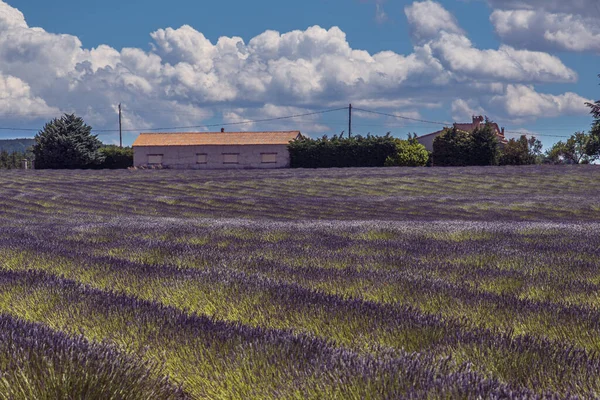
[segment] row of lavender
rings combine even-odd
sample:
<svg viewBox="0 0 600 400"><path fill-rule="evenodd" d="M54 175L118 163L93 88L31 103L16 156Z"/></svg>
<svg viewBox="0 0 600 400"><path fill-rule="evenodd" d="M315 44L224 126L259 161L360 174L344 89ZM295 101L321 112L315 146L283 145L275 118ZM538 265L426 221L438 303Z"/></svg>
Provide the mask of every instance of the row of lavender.
<svg viewBox="0 0 600 400"><path fill-rule="evenodd" d="M7 228L0 231L0 253L4 270L32 274L26 290L10 291L7 284L1 311L48 324L57 329L85 333L91 340L111 339L127 351L164 362L170 374L193 396L218 395L235 388L241 396L285 397L296 391L304 396L331 396L339 394L350 397L404 394L414 383L395 371L372 370L366 381L357 382L350 368L328 366L336 375L331 380L312 368L317 364L303 360L303 351L279 359L280 351L268 345L257 352L238 357L258 363L256 367L236 364L222 352L208 356L197 349L206 343L177 347L176 340L153 337L134 324L91 318L87 315L106 315L106 311L82 311L79 296L70 296L68 291L39 289L36 281L50 279L56 289L55 275L89 287L95 294L156 304L182 315L196 314L227 323L227 332L235 326L264 335L308 338L348 354L373 360L404 359L406 350L430 358L427 365L410 371L418 376L431 368L447 378L468 371L486 382L484 394L490 395L503 385L543 395L551 393L588 397L600 392L600 362L595 354L599 347L600 313L597 309L598 259L600 228L598 224L506 223L442 223L423 225L411 223L302 222L292 223L238 220L199 220L123 218L97 223L83 221L35 229ZM121 306L110 306L109 316L127 321L136 319ZM288 375L311 376L293 381L291 388L282 383ZM316 393L304 386L304 380L322 383ZM271 373L265 383L258 376L273 367L284 374ZM459 390L446 384L422 390ZM147 329L160 332L158 316ZM233 370L240 374L228 381L217 378L231 375ZM270 361L260 360L260 354L270 354ZM175 349L175 354L165 355L164 348ZM203 355L185 359L181 353ZM73 322L73 316L85 316L81 322ZM257 381L266 387L255 393ZM187 336L185 328L172 329ZM308 370L293 370L308 363Z"/></svg>
<svg viewBox="0 0 600 400"><path fill-rule="evenodd" d="M0 179L0 335L0 399L75 397L96 398L487 398L590 398L600 396L600 296L600 228L597 201L581 183L597 181L594 167L576 169L534 168L495 170L486 176L485 169L290 171L188 173L175 171L17 173Z"/></svg>
<svg viewBox="0 0 600 400"><path fill-rule="evenodd" d="M371 169L244 171L138 171L12 171L0 173L0 219L20 219L26 216L89 215L92 210L95 216L140 215L146 216L228 218L244 217L289 220L307 219L358 220L474 220L491 221L538 220L571 221L600 220L600 177L597 166L560 167L554 166L496 168L406 169L393 168Z"/></svg>

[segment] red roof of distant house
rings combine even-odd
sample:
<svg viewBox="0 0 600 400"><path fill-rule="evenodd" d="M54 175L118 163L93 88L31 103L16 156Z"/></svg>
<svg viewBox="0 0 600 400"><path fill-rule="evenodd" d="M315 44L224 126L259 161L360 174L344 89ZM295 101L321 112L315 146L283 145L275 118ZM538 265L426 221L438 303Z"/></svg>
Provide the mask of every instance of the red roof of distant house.
<svg viewBox="0 0 600 400"><path fill-rule="evenodd" d="M478 128L484 124L484 116L473 116L473 123L454 123L453 126L458 130L463 131L468 133L472 133ZM499 127L497 123L492 123L492 127L494 128L497 135L501 143L507 143L504 135L504 130ZM432 133L420 136L419 138L425 137L433 135L437 135L441 134L444 130L440 130Z"/></svg>
<svg viewBox="0 0 600 400"><path fill-rule="evenodd" d="M194 146L217 145L286 145L301 135L300 131L286 131L282 132L195 132L173 133L141 133L132 145L135 147L164 146Z"/></svg>

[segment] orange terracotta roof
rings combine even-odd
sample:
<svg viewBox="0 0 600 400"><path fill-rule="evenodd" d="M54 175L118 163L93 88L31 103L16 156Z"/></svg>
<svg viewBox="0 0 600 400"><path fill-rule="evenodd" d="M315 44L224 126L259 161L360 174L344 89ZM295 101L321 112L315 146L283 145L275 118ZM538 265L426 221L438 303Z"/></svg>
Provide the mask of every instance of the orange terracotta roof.
<svg viewBox="0 0 600 400"><path fill-rule="evenodd" d="M192 146L215 145L286 145L291 141L297 138L302 134L298 131L287 131L283 132L201 132L167 133L141 133L132 145L135 147L164 146Z"/></svg>

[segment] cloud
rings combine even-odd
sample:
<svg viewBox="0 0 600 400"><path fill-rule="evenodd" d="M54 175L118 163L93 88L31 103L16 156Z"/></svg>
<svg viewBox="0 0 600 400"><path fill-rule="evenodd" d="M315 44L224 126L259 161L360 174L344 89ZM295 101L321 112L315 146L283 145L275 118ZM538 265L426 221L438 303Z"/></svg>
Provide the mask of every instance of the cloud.
<svg viewBox="0 0 600 400"><path fill-rule="evenodd" d="M414 43L414 51L408 54L385 51L374 53L352 48L344 32L338 27L324 28L317 26L282 33L268 30L246 41L240 37L221 37L214 43L191 26L159 29L151 33L152 43L150 49L126 48L118 50L106 45L87 50L76 36L47 32L40 28L29 27L22 13L0 0L0 86L9 96L0 107L0 119L6 120L5 112L31 116L76 112L97 128L115 128L117 103L124 103L124 128L144 128L179 126L198 126L210 119L233 121L262 118L283 113L344 106L351 102L359 106L418 114L418 108L440 108L455 101L458 93L474 107L485 103L493 96L504 96L508 88L550 82L573 82L578 75L553 55L506 46L495 49L479 49L474 46L451 13L434 1L415 2L405 10ZM327 131L327 126L317 117L281 124L289 128L290 123L305 124L316 132ZM522 111L502 104L507 113ZM455 103L457 112L466 105ZM559 112L571 112L569 107L562 107Z"/></svg>
<svg viewBox="0 0 600 400"><path fill-rule="evenodd" d="M473 115L486 115L486 111L478 104L472 100L457 99L452 102L451 108L452 114L452 118L456 121L470 121Z"/></svg>
<svg viewBox="0 0 600 400"><path fill-rule="evenodd" d="M509 10L517 9L532 10L582 15L595 16L600 15L600 6L597 0L572 0L568 1L562 0L488 0L491 7L496 9Z"/></svg>
<svg viewBox="0 0 600 400"><path fill-rule="evenodd" d="M596 0L576 0L572 1L552 0L489 0L490 5L495 9L489 18L502 42L521 48L551 51L600 52L600 2Z"/></svg>
<svg viewBox="0 0 600 400"><path fill-rule="evenodd" d="M532 86L524 85L508 85L505 94L499 96L495 96L491 99L490 104L503 108L507 114L516 117L527 118L532 119L536 117L553 117L559 115L587 115L589 110L584 103L591 101L571 92L559 95L543 94L536 92Z"/></svg>
<svg viewBox="0 0 600 400"><path fill-rule="evenodd" d="M496 32L504 42L523 48L531 48L547 50L575 51L579 52L590 51L600 53L600 18L588 17L564 13L558 14L541 11L525 10L495 10L491 15L490 19L495 28Z"/></svg>
<svg viewBox="0 0 600 400"><path fill-rule="evenodd" d="M453 33L459 35L464 35L464 31L459 27L456 18L440 4L434 1L426 0L428 1L414 2L412 5L405 7L405 13L409 24L412 37L414 41L420 44L424 43L437 37L442 33Z"/></svg>
<svg viewBox="0 0 600 400"><path fill-rule="evenodd" d="M17 119L30 119L40 117L48 117L57 113L59 109L49 107L44 100L31 94L31 90L28 84L18 78L10 76L4 76L0 73L0 115L4 115L11 118Z"/></svg>

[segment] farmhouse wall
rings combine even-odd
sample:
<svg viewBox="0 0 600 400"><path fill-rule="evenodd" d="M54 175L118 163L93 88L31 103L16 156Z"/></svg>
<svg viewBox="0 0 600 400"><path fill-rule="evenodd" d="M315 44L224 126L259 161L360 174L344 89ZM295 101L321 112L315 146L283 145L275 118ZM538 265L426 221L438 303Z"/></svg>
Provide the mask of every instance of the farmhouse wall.
<svg viewBox="0 0 600 400"><path fill-rule="evenodd" d="M433 152L433 143L434 139L443 133L443 131L441 131L436 134L431 134L417 138L417 141L425 147L429 152Z"/></svg>
<svg viewBox="0 0 600 400"><path fill-rule="evenodd" d="M290 166L290 156L286 145L267 145L219 145L197 146L134 146L134 166L148 166L148 156L162 154L162 167L180 169L240 169L257 168L262 169L285 168ZM277 153L276 163L262 163L262 153ZM237 164L224 163L224 154L239 154ZM206 154L206 163L198 163L198 154Z"/></svg>

